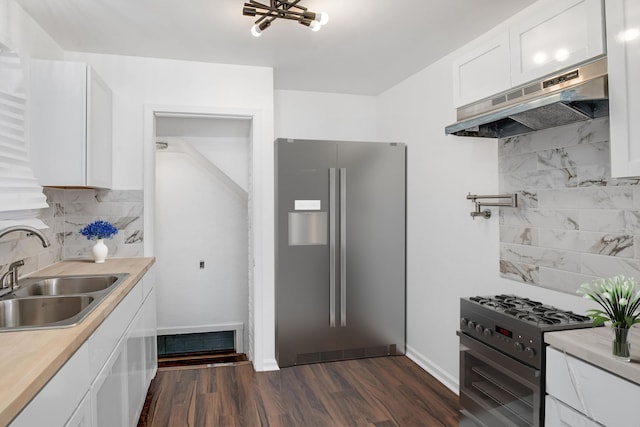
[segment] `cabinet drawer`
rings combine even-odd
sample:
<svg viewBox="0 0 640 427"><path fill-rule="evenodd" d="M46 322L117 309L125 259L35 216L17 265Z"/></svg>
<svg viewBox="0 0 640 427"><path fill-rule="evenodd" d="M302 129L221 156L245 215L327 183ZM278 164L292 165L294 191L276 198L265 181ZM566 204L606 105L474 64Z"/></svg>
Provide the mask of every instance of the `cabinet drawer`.
<svg viewBox="0 0 640 427"><path fill-rule="evenodd" d="M547 348L546 353L547 357L546 386L547 393L567 405L606 426L618 426L629 425L627 421L637 419L637 408L627 402L640 402L640 386L630 382L572 356L552 348Z"/></svg>
<svg viewBox="0 0 640 427"><path fill-rule="evenodd" d="M85 343L75 353L11 423L10 427L59 426L63 426L69 419L90 388L88 347Z"/></svg>
<svg viewBox="0 0 640 427"><path fill-rule="evenodd" d="M89 349L90 377L92 381L104 365L107 359L123 335L138 309L142 303L142 287L140 281L135 286L98 328L89 339Z"/></svg>
<svg viewBox="0 0 640 427"><path fill-rule="evenodd" d="M565 427L569 426L574 427L602 427L602 425L592 420L556 399L551 396L546 396L545 401L545 427Z"/></svg>
<svg viewBox="0 0 640 427"><path fill-rule="evenodd" d="M146 299L151 291L154 287L156 282L156 269L153 265L145 274L141 280L143 285L143 299Z"/></svg>

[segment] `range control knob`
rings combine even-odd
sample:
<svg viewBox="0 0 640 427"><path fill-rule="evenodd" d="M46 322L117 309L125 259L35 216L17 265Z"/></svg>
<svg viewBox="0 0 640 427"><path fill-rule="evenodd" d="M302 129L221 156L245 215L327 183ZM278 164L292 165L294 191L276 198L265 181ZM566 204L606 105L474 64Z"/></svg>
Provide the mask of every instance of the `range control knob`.
<svg viewBox="0 0 640 427"><path fill-rule="evenodd" d="M484 333L485 336L490 337L493 335L493 330L492 330L489 328L485 328L483 333Z"/></svg>
<svg viewBox="0 0 640 427"><path fill-rule="evenodd" d="M476 323L473 321L469 321L467 324L468 328L471 329L475 329Z"/></svg>
<svg viewBox="0 0 640 427"><path fill-rule="evenodd" d="M524 347L522 343L518 342L515 342L514 345L514 347L517 352L521 352L524 351Z"/></svg>
<svg viewBox="0 0 640 427"><path fill-rule="evenodd" d="M530 358L532 358L534 357L536 353L534 349L529 347L526 347L524 350L526 355Z"/></svg>
<svg viewBox="0 0 640 427"><path fill-rule="evenodd" d="M462 327L466 326L468 322L468 319L463 317L462 319L461 317L460 323Z"/></svg>
<svg viewBox="0 0 640 427"><path fill-rule="evenodd" d="M482 333L483 333L484 329L484 326L479 324L475 328L477 332Z"/></svg>

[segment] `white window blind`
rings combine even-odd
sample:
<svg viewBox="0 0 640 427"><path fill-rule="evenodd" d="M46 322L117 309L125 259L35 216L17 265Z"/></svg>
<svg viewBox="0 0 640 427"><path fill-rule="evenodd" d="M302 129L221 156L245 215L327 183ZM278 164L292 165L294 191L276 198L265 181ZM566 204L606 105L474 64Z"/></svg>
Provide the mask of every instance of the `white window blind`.
<svg viewBox="0 0 640 427"><path fill-rule="evenodd" d="M23 70L17 53L3 50L0 44L0 212L15 212L16 217L35 216L35 211L31 216L27 211L48 207L42 188L37 182L31 168L25 129L25 115L27 102Z"/></svg>

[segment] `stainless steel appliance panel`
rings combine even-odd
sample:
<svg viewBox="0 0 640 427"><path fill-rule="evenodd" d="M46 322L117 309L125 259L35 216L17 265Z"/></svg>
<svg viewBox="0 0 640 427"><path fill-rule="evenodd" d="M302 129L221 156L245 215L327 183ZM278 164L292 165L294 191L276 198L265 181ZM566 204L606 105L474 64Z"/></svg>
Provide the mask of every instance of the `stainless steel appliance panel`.
<svg viewBox="0 0 640 427"><path fill-rule="evenodd" d="M461 377L460 390L461 418L471 418L478 426L495 427L528 427L541 425L542 404L540 382L541 371L523 364L480 342L460 332L460 367Z"/></svg>
<svg viewBox="0 0 640 427"><path fill-rule="evenodd" d="M397 144L295 140L276 140L276 147L276 241L276 354L280 367L298 364L405 352L405 145ZM324 227L321 220L299 220L304 215L328 218L328 227ZM290 217L296 217L297 224L291 226ZM297 236L289 235L293 229Z"/></svg>
<svg viewBox="0 0 640 427"><path fill-rule="evenodd" d="M289 245L290 239L288 235L290 213L304 213L307 206L298 206L296 211L296 200L312 200L319 201L319 211L311 211L328 214L330 207L329 169L336 166L337 158L337 146L333 144L313 144L309 143L278 141L276 145L277 205L276 231L277 235L276 286L276 330L277 340L276 355L281 366L288 366L296 364L298 354L313 354L318 352L335 350L337 345L335 336L329 333L330 325L330 248L330 244L308 245ZM330 236L326 236L325 241L331 240Z"/></svg>
<svg viewBox="0 0 640 427"><path fill-rule="evenodd" d="M405 353L405 177L406 147L402 144L385 144L350 142L339 146L338 163L340 172L341 196L344 200L340 210L343 217L341 224L341 288L340 311L341 333L339 346L343 348L366 348L368 352L388 352ZM395 346L395 350L389 350L388 346Z"/></svg>

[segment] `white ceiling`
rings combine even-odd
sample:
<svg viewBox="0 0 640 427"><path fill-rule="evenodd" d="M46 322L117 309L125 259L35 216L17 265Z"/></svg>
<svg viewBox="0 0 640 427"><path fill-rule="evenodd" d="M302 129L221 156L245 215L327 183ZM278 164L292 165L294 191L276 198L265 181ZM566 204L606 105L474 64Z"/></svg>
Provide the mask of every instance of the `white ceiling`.
<svg viewBox="0 0 640 427"><path fill-rule="evenodd" d="M377 95L471 40L534 2L530 0L302 0L301 4L314 11L327 11L331 21L317 33L293 21L277 20L258 38L251 37L249 30L254 20L241 14L244 0L16 0L65 50L274 67L274 88L371 95Z"/></svg>

